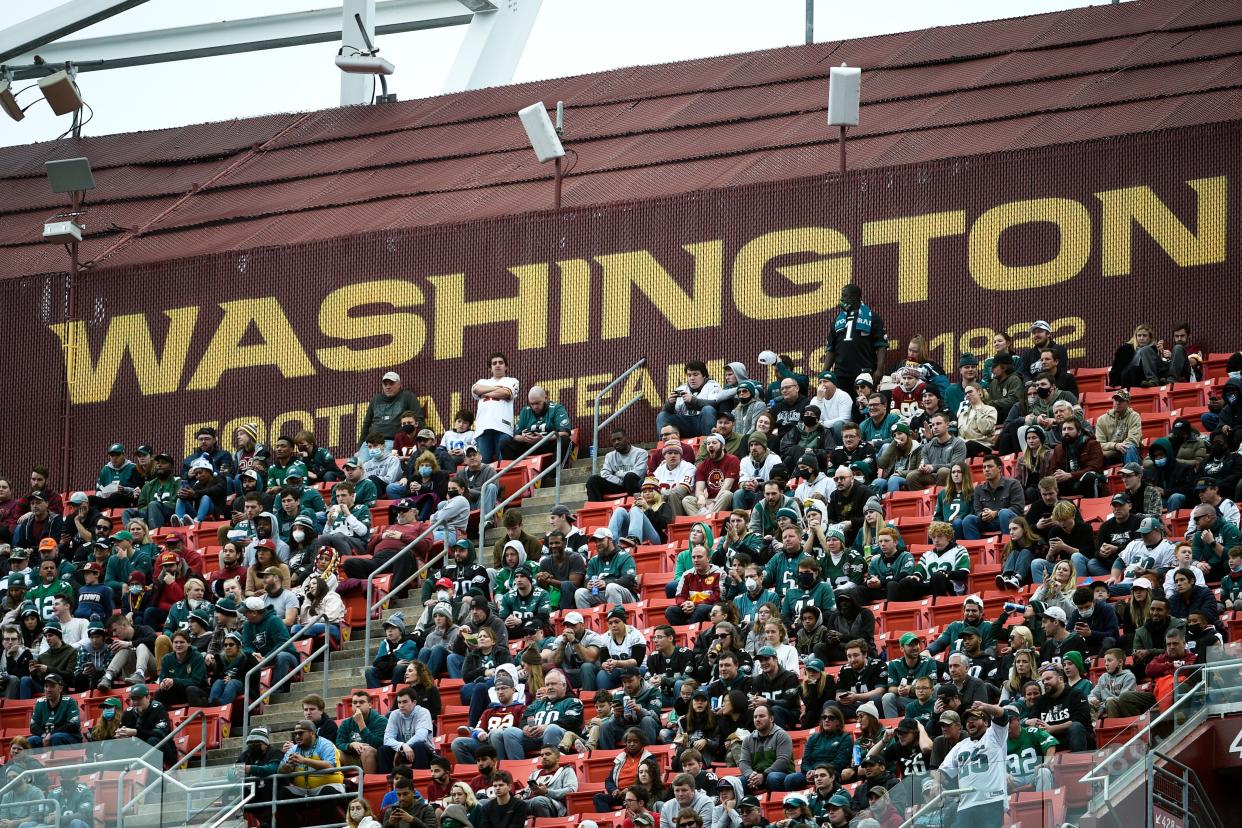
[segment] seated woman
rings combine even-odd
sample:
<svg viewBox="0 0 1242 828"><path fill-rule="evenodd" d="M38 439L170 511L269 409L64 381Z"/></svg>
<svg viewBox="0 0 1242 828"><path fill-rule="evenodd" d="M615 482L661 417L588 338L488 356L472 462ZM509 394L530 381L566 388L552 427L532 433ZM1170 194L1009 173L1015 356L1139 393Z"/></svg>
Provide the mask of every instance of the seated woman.
<svg viewBox="0 0 1242 828"><path fill-rule="evenodd" d="M892 429L892 438L882 449L878 458L879 471L873 485L878 491L891 493L905 489L907 474L921 465L922 445L914 439L911 427L903 422L897 422Z"/></svg>
<svg viewBox="0 0 1242 828"><path fill-rule="evenodd" d="M461 704L470 706L472 713L469 723L472 727L478 723L478 716L487 704L487 691L492 688L494 678L499 668L505 665L513 665L511 654L507 648L498 645L490 628L480 628L477 634L477 647L468 649L462 668L462 678L465 683L460 690Z"/></svg>
<svg viewBox="0 0 1242 828"><path fill-rule="evenodd" d="M619 507L614 510L609 524L615 538L629 536L637 538L640 543L657 544L668 542L667 528L674 520L674 513L671 501L667 501L661 493L658 479L650 476L644 479L639 497L635 499L635 504L628 509Z"/></svg>
<svg viewBox="0 0 1242 828"><path fill-rule="evenodd" d="M997 413L995 408L988 404L986 393L977 383L970 382L964 386L964 400L962 406L957 413L958 436L967 443L967 453L970 458L991 453L995 439L995 428L997 420Z"/></svg>
<svg viewBox="0 0 1242 828"><path fill-rule="evenodd" d="M952 465L945 487L937 494L934 520L946 522L953 526L956 535L960 538L962 522L965 517L973 512L972 502L974 485L971 470L965 462L959 462Z"/></svg>
<svg viewBox="0 0 1242 828"><path fill-rule="evenodd" d="M997 588L1003 590L1018 590L1032 582L1032 565L1035 559L1044 555L1042 538L1033 531L1024 517L1015 517L1010 522L1008 528L1009 540L1004 549L1002 561L1002 572L996 576Z"/></svg>
<svg viewBox="0 0 1242 828"><path fill-rule="evenodd" d="M1018 441L1023 450L1018 459L1014 477L1023 486L1026 503L1036 503L1040 498L1038 484L1041 479L1048 476L1051 470L1052 449L1047 445L1047 434L1041 426L1029 425L1018 428Z"/></svg>
<svg viewBox="0 0 1242 828"><path fill-rule="evenodd" d="M341 626L345 617L345 606L339 595L331 589L328 581L319 573L308 576L302 589L303 597L299 611L298 619L291 631L294 636L303 633L313 638L320 638L325 635L330 636L333 643L333 649L338 649L341 642ZM326 616L326 621L315 621L321 615Z"/></svg>

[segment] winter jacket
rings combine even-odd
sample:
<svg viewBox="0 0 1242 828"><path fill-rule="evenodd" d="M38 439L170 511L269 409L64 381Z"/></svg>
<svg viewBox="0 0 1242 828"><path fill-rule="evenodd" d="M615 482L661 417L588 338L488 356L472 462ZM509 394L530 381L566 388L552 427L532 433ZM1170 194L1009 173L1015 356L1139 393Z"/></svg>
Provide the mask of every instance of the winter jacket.
<svg viewBox="0 0 1242 828"><path fill-rule="evenodd" d="M416 423L421 424L423 420L422 408L418 397L412 390L403 388L393 397L386 396L382 391L374 396L369 404L359 431L359 443L363 442L368 433L379 432L387 441L393 439L400 426L400 416L403 411L409 410L415 414Z"/></svg>
<svg viewBox="0 0 1242 828"><path fill-rule="evenodd" d="M1089 434L1084 433L1071 445L1062 440L1054 449L1051 463L1052 469L1063 469L1070 472L1074 480L1079 480L1088 472L1102 473L1105 465L1103 454L1098 441Z"/></svg>
<svg viewBox="0 0 1242 828"><path fill-rule="evenodd" d="M788 733L778 726L772 725L768 734L764 735L752 730L742 742L739 766L742 778L747 776L755 770L764 774L771 772L789 773L794 771L792 741Z"/></svg>
<svg viewBox="0 0 1242 828"><path fill-rule="evenodd" d="M1128 447L1138 448L1143 442L1141 415L1136 411L1130 408L1121 418L1111 409L1098 417L1095 424L1095 432L1103 451L1124 453Z"/></svg>
<svg viewBox="0 0 1242 828"><path fill-rule="evenodd" d="M81 725L80 710L77 702L72 696L62 695L60 701L54 706L49 703L46 697L38 699L33 709L30 720L30 733L35 736L46 737L54 733L64 733L76 737L74 741L81 741Z"/></svg>
<svg viewBox="0 0 1242 828"><path fill-rule="evenodd" d="M267 606L258 623L253 623L248 620L242 624L242 646L245 651L256 653L261 657L269 655L288 640L290 636L289 630L276 614L274 608Z"/></svg>

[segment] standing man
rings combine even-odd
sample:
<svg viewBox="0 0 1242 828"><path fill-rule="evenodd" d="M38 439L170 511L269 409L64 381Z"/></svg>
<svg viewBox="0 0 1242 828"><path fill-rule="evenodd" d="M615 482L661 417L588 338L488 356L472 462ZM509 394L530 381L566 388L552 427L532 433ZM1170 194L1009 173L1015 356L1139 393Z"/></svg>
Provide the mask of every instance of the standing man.
<svg viewBox="0 0 1242 828"><path fill-rule="evenodd" d="M422 427L423 417L421 405L417 396L413 391L404 388L399 373L390 370L384 374L381 380L381 391L373 397L369 404L359 431L359 443L363 442L365 437L373 432L381 434L385 442L385 448L391 450L394 437L400 427L400 415L406 411L414 412L416 422L416 429Z"/></svg>
<svg viewBox="0 0 1242 828"><path fill-rule="evenodd" d="M885 359L888 344L883 320L872 308L861 301L861 288L851 283L842 287L839 310L828 333L825 358L825 368L834 371L838 380L837 385L846 388L854 387L854 381L861 373L871 373L875 376L883 376Z"/></svg>
<svg viewBox="0 0 1242 828"><path fill-rule="evenodd" d="M993 828L1003 824L1008 805L1007 770L1008 714L1002 707L976 701L966 712L966 730L969 737L954 745L939 768L940 774L953 777L955 782L942 782L942 788L970 788L970 792L961 795L957 802L955 825L959 828Z"/></svg>

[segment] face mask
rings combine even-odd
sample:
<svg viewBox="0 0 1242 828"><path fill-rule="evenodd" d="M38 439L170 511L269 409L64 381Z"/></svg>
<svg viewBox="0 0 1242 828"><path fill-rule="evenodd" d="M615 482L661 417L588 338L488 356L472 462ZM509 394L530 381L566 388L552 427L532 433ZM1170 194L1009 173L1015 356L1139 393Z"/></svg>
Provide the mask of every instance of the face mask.
<svg viewBox="0 0 1242 828"><path fill-rule="evenodd" d="M137 584L133 584L129 586L129 592L132 594L139 594L143 591L143 587Z"/></svg>
<svg viewBox="0 0 1242 828"><path fill-rule="evenodd" d="M447 602L450 600L450 596L448 592L444 590L437 591L437 600Z"/></svg>
<svg viewBox="0 0 1242 828"><path fill-rule="evenodd" d="M420 475L424 477L429 477L432 473L432 466L420 466L418 470Z"/></svg>
<svg viewBox="0 0 1242 828"><path fill-rule="evenodd" d="M1188 633L1194 636L1197 636L1202 633L1204 629L1202 625L1187 625L1186 629Z"/></svg>
<svg viewBox="0 0 1242 828"><path fill-rule="evenodd" d="M409 434L414 432L414 424L404 424L400 426L400 430L404 433Z"/></svg>
<svg viewBox="0 0 1242 828"><path fill-rule="evenodd" d="M300 530L293 530L292 535L293 539L299 543L304 541L306 537L305 532Z"/></svg>
<svg viewBox="0 0 1242 828"><path fill-rule="evenodd" d="M753 592L758 590L759 586L759 582L757 578L751 577L747 577L745 580L745 585L748 592Z"/></svg>
<svg viewBox="0 0 1242 828"><path fill-rule="evenodd" d="M115 708L111 707L107 707L102 712L102 719L109 720L115 718Z"/></svg>
<svg viewBox="0 0 1242 828"><path fill-rule="evenodd" d="M1167 462L1167 458L1162 457L1160 458L1156 458L1153 462L1156 467L1164 467Z"/></svg>
<svg viewBox="0 0 1242 828"><path fill-rule="evenodd" d="M1048 398L1051 394L1053 390L1049 387L1037 387L1036 390L1037 395L1042 398Z"/></svg>
<svg viewBox="0 0 1242 828"><path fill-rule="evenodd" d="M1093 606L1089 609L1084 611L1080 609L1078 612L1080 618L1085 619L1091 618L1094 612L1094 608Z"/></svg>
<svg viewBox="0 0 1242 828"><path fill-rule="evenodd" d="M818 418L807 416L802 417L802 423L809 428L818 425Z"/></svg>
<svg viewBox="0 0 1242 828"><path fill-rule="evenodd" d="M803 588L807 589L813 586L815 582L815 574L811 572L799 572L797 576L799 585Z"/></svg>

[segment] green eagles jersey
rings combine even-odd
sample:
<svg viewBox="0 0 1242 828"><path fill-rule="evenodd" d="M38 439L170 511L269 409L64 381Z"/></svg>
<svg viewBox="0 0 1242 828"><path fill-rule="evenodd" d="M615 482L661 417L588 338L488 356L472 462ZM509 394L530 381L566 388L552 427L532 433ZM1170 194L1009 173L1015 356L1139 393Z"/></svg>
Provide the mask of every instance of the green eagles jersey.
<svg viewBox="0 0 1242 828"><path fill-rule="evenodd" d="M781 613L783 617L792 623L796 623L802 610L808 606L814 606L818 608L822 619L825 614L836 609L835 594L831 586L823 582L818 582L810 591L797 587L793 587L788 590L781 605Z"/></svg>
<svg viewBox="0 0 1242 828"><path fill-rule="evenodd" d="M868 568L869 573L882 581L897 580L913 573L915 568L914 560L912 554L907 551L901 551L890 561L886 561L882 555L876 555L872 557Z"/></svg>
<svg viewBox="0 0 1242 828"><path fill-rule="evenodd" d="M1007 741L1007 761L1009 774L1023 784L1032 777L1042 761L1048 749L1058 747L1059 741L1041 727L1022 727L1016 738L1011 736Z"/></svg>
<svg viewBox="0 0 1242 828"><path fill-rule="evenodd" d="M749 628L755 620L759 607L769 602L779 605L781 600L777 594L769 589L764 588L757 597L753 598L747 592L743 592L733 599L733 603L738 609L740 618L739 623L740 628Z"/></svg>
<svg viewBox="0 0 1242 828"><path fill-rule="evenodd" d="M800 550L793 558L781 551L774 555L767 564L764 571L764 581L779 595L783 595L797 585L797 565L808 556Z"/></svg>
<svg viewBox="0 0 1242 828"><path fill-rule="evenodd" d="M860 552L847 548L839 561L834 562L831 553L826 553L819 559L821 574L824 579L836 589L840 589L850 584L862 585L867 568L866 561Z"/></svg>
<svg viewBox="0 0 1242 828"><path fill-rule="evenodd" d="M890 686L912 685L916 679L926 676L931 678L934 684L938 683L939 677L939 663L924 652L920 654L919 661L913 669L906 663L904 656L888 662L887 671L889 677L888 682Z"/></svg>
<svg viewBox="0 0 1242 828"><path fill-rule="evenodd" d="M536 700L525 709L525 724L544 725L556 724L567 732L577 732L581 727L584 717L584 709L580 700L572 696L553 702L546 698Z"/></svg>
<svg viewBox="0 0 1242 828"><path fill-rule="evenodd" d="M933 574L939 572L947 574L956 570L970 570L970 559L968 550L957 544L938 553L935 549L928 550L921 555L914 571L923 581L930 581Z"/></svg>
<svg viewBox="0 0 1242 828"><path fill-rule="evenodd" d="M618 550L612 557L607 560L598 555L592 557L588 560L586 570L586 581L597 577L614 580L628 576L632 577L636 576L636 566L633 559L628 553Z"/></svg>
<svg viewBox="0 0 1242 828"><path fill-rule="evenodd" d="M506 593L500 603L500 615L506 619L511 616L516 616L522 623L534 618L540 619L546 624L551 614L551 610L547 592L540 587L533 587L530 594L524 598L518 594L516 590Z"/></svg>

